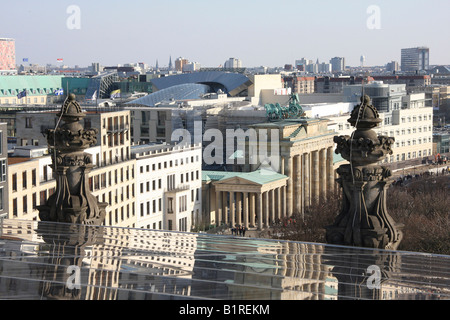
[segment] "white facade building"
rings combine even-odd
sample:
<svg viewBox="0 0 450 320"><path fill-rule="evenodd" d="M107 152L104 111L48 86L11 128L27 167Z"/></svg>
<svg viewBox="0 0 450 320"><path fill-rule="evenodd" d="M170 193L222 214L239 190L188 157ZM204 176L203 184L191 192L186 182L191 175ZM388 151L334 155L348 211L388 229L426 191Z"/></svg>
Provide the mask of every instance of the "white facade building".
<svg viewBox="0 0 450 320"><path fill-rule="evenodd" d="M202 179L201 175L202 165L202 150L201 145L176 146L163 144L145 145L133 146L131 151L136 161L136 183L137 187L136 202L137 214L136 227L142 228L162 230L191 231L192 227L201 223L201 195Z"/></svg>

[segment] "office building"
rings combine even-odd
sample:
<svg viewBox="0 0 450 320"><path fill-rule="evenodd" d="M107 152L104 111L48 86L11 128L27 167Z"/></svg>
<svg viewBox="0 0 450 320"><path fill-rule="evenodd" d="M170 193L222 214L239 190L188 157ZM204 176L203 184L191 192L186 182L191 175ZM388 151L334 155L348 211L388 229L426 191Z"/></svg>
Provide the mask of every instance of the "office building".
<svg viewBox="0 0 450 320"><path fill-rule="evenodd" d="M386 71L390 72L394 72L394 73L400 70L400 67L398 62L396 61L392 61L386 64Z"/></svg>
<svg viewBox="0 0 450 320"><path fill-rule="evenodd" d="M188 59L182 58L184 57L180 57L175 60L175 70L181 72L183 71L184 66L188 64L189 63Z"/></svg>
<svg viewBox="0 0 450 320"><path fill-rule="evenodd" d="M345 70L345 58L341 57L335 57L330 60L330 61L332 72L341 72Z"/></svg>
<svg viewBox="0 0 450 320"><path fill-rule="evenodd" d="M129 127L130 120L129 111L95 113L93 117L84 119L84 125L88 128L94 127L99 129L97 145L85 150L92 155L94 167L89 176L89 182L92 193L102 202L108 202L105 224L117 226L134 227L136 222L135 209L135 160L131 159ZM25 121L31 124L31 131L35 126L38 133L33 141L29 138L22 140L22 146L16 147L15 155L8 158L10 163L8 175L10 179L9 196L10 218L25 219L37 219L38 215L37 206L44 203L55 189L56 183L52 176L50 155L46 155L47 146L43 145L45 139L41 130L55 128L54 123L57 113L47 112L48 113L23 114ZM19 154L19 150L28 150L29 154ZM28 121L26 115L35 117ZM32 143L24 140L30 139Z"/></svg>
<svg viewBox="0 0 450 320"><path fill-rule="evenodd" d="M406 72L413 72L424 71L429 70L429 66L430 52L429 48L425 47L418 47L414 48L407 48L401 50L401 71Z"/></svg>
<svg viewBox="0 0 450 320"><path fill-rule="evenodd" d="M226 69L233 69L242 68L242 61L240 59L234 58L229 58L226 62L225 60L224 67Z"/></svg>
<svg viewBox="0 0 450 320"><path fill-rule="evenodd" d="M183 145L152 144L148 145L137 145L132 147L132 154L136 161L136 184L137 188L136 201L137 214L136 219L136 227L159 230L191 231L193 226L202 224L201 207L202 197L201 193L202 181L201 177L202 163L202 150L201 145Z"/></svg>
<svg viewBox="0 0 450 320"><path fill-rule="evenodd" d="M0 123L0 217L8 215L8 168L7 164L8 160L7 131L7 123Z"/></svg>
<svg viewBox="0 0 450 320"><path fill-rule="evenodd" d="M427 106L425 93L408 94L406 90L406 85L391 84L387 84L377 81L364 86L364 92L371 97L371 102L377 109L383 122L374 130L380 135L387 136L395 138L395 143L393 147L393 154L388 156L384 161L390 163L402 163L408 161L420 164L423 160L432 155L433 110L432 106ZM352 85L344 88L344 94L346 101L352 101L356 104L359 100L363 90L361 85ZM337 131L340 135L345 134L351 134L354 128L349 128L346 121L349 116L339 116L340 120L334 119L334 121L338 121Z"/></svg>
<svg viewBox="0 0 450 320"><path fill-rule="evenodd" d="M17 74L16 66L15 39L6 38L0 38L0 74Z"/></svg>

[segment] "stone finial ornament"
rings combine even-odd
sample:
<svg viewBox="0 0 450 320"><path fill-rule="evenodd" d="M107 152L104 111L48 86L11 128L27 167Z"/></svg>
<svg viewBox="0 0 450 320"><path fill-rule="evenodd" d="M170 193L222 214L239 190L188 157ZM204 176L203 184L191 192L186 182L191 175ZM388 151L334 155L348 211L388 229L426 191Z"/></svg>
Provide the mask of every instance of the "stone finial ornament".
<svg viewBox="0 0 450 320"><path fill-rule="evenodd" d="M52 157L52 167L56 181L56 190L48 199L45 205L38 207L40 220L45 221L75 223L93 225L99 225L103 223L106 213L107 203L99 203L95 196L90 192L88 176L93 167L91 155L83 151L87 148L96 144L98 129L84 129L80 122L85 116L73 94L69 95L57 116L59 120L65 123L55 129L48 129L46 133L50 153Z"/></svg>
<svg viewBox="0 0 450 320"><path fill-rule="evenodd" d="M392 152L391 146L395 142L394 138L377 135L373 129L382 121L375 107L370 104L370 99L367 95L361 98L361 103L355 107L348 122L356 128L352 136L337 136L333 139L337 145L336 152L350 163L343 165L338 168L339 179L337 180L343 191L343 201L342 210L332 226L327 227L326 237L328 243L334 244L386 249L396 249L402 239L403 235L401 230L403 226L396 223L388 213L386 207L386 191L392 182L390 170L383 166L376 164Z"/></svg>

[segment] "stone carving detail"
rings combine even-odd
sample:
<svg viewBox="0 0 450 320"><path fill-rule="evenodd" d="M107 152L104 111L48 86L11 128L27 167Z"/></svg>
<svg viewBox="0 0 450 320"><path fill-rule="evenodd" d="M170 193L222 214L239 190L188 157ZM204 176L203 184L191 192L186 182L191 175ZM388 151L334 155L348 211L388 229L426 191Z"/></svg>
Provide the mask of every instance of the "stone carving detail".
<svg viewBox="0 0 450 320"><path fill-rule="evenodd" d="M402 238L402 225L397 224L388 213L386 207L386 191L392 182L390 169L376 164L392 152L391 147L395 141L393 137L377 136L373 129L381 122L377 110L370 103L369 96L363 96L360 104L355 107L349 121L357 130L350 136L337 136L333 139L337 145L336 152L351 164L345 164L338 168L339 179L337 180L343 192L343 198L342 209L332 226L328 226L326 235L328 243L385 249L396 249Z"/></svg>
<svg viewBox="0 0 450 320"><path fill-rule="evenodd" d="M96 198L90 191L88 176L93 167L91 155L83 152L85 149L95 144L97 140L96 136L99 130L95 129L84 130L79 121L85 117L80 106L76 101L74 95L70 95L62 107L61 112L57 114L58 118L65 123L54 130L50 129L46 131L49 150L52 155L52 167L57 184L55 193L47 200L46 204L38 207L40 219L44 221L64 222L93 225L98 225L102 224L106 215L106 211L107 203L99 203Z"/></svg>

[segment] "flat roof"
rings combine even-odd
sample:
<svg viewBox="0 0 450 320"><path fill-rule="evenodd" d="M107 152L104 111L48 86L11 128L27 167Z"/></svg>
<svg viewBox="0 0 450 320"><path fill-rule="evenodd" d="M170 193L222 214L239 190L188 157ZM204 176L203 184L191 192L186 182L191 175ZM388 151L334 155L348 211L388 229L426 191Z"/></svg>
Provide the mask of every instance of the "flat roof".
<svg viewBox="0 0 450 320"><path fill-rule="evenodd" d="M234 172L216 171L212 171L202 170L202 181L220 181L235 177L237 177L254 182L261 185L271 182L289 178L287 176L277 173L271 170L265 169L261 169L251 172Z"/></svg>

